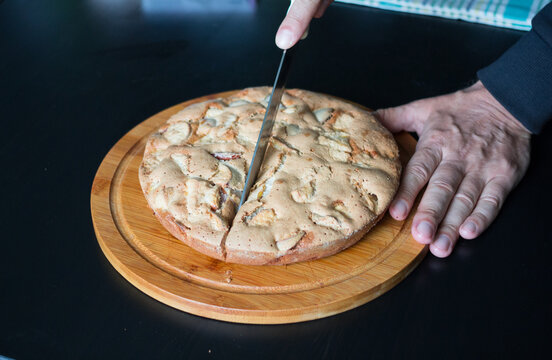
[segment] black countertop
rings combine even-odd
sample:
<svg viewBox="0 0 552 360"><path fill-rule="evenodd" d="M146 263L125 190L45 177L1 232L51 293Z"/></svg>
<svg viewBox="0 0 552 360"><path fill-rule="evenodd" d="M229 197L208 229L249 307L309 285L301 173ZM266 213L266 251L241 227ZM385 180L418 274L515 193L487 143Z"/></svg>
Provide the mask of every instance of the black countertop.
<svg viewBox="0 0 552 360"><path fill-rule="evenodd" d="M2 244L0 255L0 355L16 358L134 358L415 358L514 358L529 354L547 354L552 333L552 282L550 213L552 174L550 167L552 134L549 129L533 139L532 163L526 177L509 197L496 221L478 240L460 242L450 258L438 259L429 254L415 271L391 291L361 307L329 318L291 325L261 326L225 323L179 312L146 296L121 277L103 255L94 236L89 207L90 190L95 171L110 147L132 127L155 113L177 103L211 93L271 83L280 55L272 40L287 7L286 1L262 1L255 8L223 6L237 1L205 2L180 0L188 10L167 7L168 0L119 1L93 0L85 1L0 1L0 115L5 140L0 143L2 158ZM480 25L338 4L332 5L323 19L313 22L309 38L301 44L287 85L337 95L376 109L458 89L472 83L476 70L493 61L523 33Z"/></svg>

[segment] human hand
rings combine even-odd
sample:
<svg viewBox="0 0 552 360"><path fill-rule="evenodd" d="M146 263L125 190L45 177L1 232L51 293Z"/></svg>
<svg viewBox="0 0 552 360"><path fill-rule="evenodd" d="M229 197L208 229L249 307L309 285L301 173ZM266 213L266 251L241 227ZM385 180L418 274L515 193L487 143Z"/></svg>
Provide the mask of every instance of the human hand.
<svg viewBox="0 0 552 360"><path fill-rule="evenodd" d="M451 253L460 235L466 239L474 239L482 233L495 218L509 193L525 174L530 160L530 132L509 113L486 89L480 81L469 88L447 95L417 101L398 107L378 110L377 114L384 125L394 133L403 130L417 133L420 137L415 152L404 170L401 185L389 211L394 219L403 220L407 217L420 190L427 184L427 188L416 211L411 230L413 237L422 244L430 244L430 250L436 257L446 257Z"/></svg>
<svg viewBox="0 0 552 360"><path fill-rule="evenodd" d="M307 28L312 18L320 18L333 0L294 0L286 16L280 26L277 32L275 41L278 47L282 49L286 49L290 48L297 43Z"/></svg>

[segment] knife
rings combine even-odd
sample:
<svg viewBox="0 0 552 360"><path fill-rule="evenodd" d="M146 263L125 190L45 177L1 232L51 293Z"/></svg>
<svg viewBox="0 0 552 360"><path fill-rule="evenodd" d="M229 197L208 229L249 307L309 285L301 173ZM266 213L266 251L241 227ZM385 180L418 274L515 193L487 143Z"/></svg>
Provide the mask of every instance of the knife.
<svg viewBox="0 0 552 360"><path fill-rule="evenodd" d="M269 101L266 112L264 117L259 135L242 194L239 207L246 201L252 186L256 179L270 139L282 96L285 89L285 85L289 71L293 52L292 48L284 50L280 62Z"/></svg>
<svg viewBox="0 0 552 360"><path fill-rule="evenodd" d="M280 102L285 89L285 86L289 71L294 47L283 51L267 108L263 121L250 166L238 209L242 206L247 199L252 186L255 182L265 154L279 108ZM308 34L310 26L308 26L300 40L304 40ZM295 1L291 0L291 4L288 8L288 14Z"/></svg>

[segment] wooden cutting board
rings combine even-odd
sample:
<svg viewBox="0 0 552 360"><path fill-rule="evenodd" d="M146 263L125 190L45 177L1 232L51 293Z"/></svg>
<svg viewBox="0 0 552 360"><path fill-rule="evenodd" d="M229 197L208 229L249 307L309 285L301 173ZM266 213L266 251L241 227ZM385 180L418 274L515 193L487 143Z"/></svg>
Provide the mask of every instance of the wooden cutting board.
<svg viewBox="0 0 552 360"><path fill-rule="evenodd" d="M360 306L390 289L408 275L427 253L427 248L414 241L410 234L412 215L403 222L395 221L388 214L357 244L336 255L318 260L283 266L252 266L226 263L201 254L170 235L155 218L142 193L138 178L138 170L148 136L172 115L190 104L229 95L231 91L194 99L164 110L141 123L119 140L106 156L96 173L91 192L91 212L97 239L104 254L121 275L143 292L167 305L196 315L232 322L266 324L299 322L329 316ZM416 142L410 135L403 133L397 136L403 167L414 151Z"/></svg>

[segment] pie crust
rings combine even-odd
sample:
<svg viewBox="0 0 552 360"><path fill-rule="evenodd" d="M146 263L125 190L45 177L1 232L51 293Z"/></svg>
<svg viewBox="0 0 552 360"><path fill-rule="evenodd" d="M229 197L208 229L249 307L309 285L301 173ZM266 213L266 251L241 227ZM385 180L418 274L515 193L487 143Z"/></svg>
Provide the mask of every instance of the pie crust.
<svg viewBox="0 0 552 360"><path fill-rule="evenodd" d="M369 112L345 101L333 97L299 89L287 90L283 95L271 140L258 176L246 203L236 212L270 94L269 86L245 89L230 96L191 105L174 115L148 139L139 174L141 186L149 205L163 226L173 235L201 253L229 262L255 265L268 264L286 264L325 257L336 253L356 243L385 213L398 187L401 169L397 146L391 134Z"/></svg>

